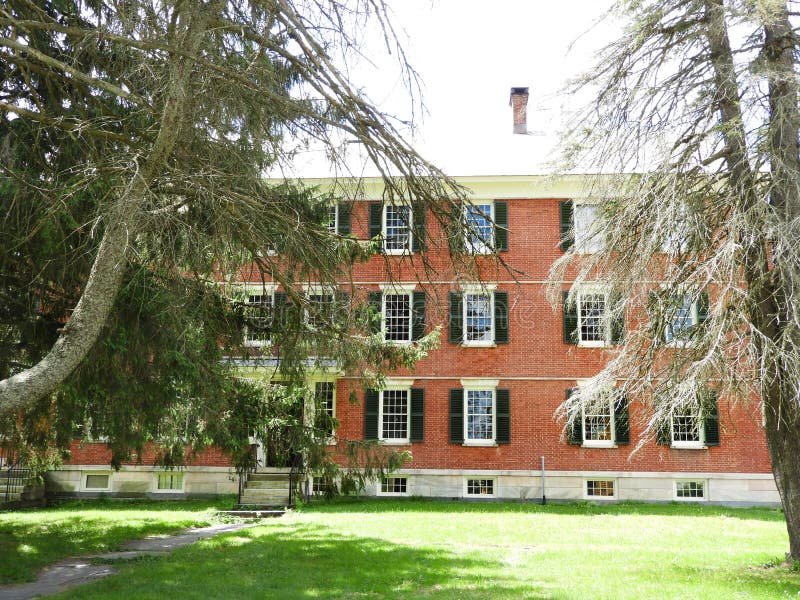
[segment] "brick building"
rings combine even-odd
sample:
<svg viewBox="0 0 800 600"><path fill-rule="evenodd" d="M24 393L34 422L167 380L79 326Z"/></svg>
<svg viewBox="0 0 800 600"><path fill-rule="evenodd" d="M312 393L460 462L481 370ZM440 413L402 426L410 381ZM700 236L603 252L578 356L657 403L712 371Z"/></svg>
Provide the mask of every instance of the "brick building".
<svg viewBox="0 0 800 600"><path fill-rule="evenodd" d="M354 268L353 283L381 314L383 335L396 343L408 343L441 325L441 344L410 371L392 373L383 390L364 389L361 380L332 368L309 381L339 423L337 435L346 439L377 439L390 446L411 451L413 462L367 491L374 494L525 499L605 499L661 501L684 500L755 504L779 502L756 403L734 405L722 396L702 414L675 414L668 429L633 453L646 418L640 405L609 396L608 407L575 420L567 428L553 416L567 394L601 369L625 325L602 318L611 300L601 287L580 289L576 304L554 311L544 296L550 266L562 253L563 232L573 230L576 243L589 253L592 242L583 236L595 210L579 175L557 177L501 175L455 177L472 192L464 211L477 233L465 239L468 250L480 255L493 246L517 274L513 277L488 258L479 284L456 274L444 256L427 256L438 274L430 281L420 285L422 238L443 235L436 224L408 207L380 204L382 188L379 179L361 181L360 196L351 206L337 208L333 227L365 240L381 233L384 253ZM177 486L151 467L131 465L114 474L104 466L108 460L102 445L75 446L71 463L49 477L51 486L63 492L101 491L115 493L226 493L236 489L222 457L208 452L183 469ZM240 283L253 302L275 304L283 290L244 274ZM690 305L664 336L675 336L703 318L704 305ZM512 88L515 133L524 132L525 88ZM258 360L241 363L249 377L269 376L274 370ZM361 401L356 405L346 400L352 391ZM308 182L323 187L331 182L321 179ZM565 292L573 282L563 282Z"/></svg>

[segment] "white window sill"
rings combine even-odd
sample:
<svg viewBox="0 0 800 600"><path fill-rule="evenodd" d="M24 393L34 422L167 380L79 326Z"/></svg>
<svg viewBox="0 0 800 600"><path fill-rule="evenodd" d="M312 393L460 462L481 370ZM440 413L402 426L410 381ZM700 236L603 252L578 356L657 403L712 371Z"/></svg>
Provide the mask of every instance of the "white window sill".
<svg viewBox="0 0 800 600"><path fill-rule="evenodd" d="M408 345L412 344L413 340L388 340L384 338L384 342L389 344L400 345Z"/></svg>
<svg viewBox="0 0 800 600"><path fill-rule="evenodd" d="M469 348L494 348L498 345L493 341L488 341L486 342L463 342L460 347Z"/></svg>
<svg viewBox="0 0 800 600"><path fill-rule="evenodd" d="M665 342L665 347L676 348L683 348L692 347L696 344L691 340L674 340Z"/></svg>
<svg viewBox="0 0 800 600"><path fill-rule="evenodd" d="M614 496L595 496L585 495L583 500L596 501L601 501L599 502L608 501L616 501L618 497Z"/></svg>
<svg viewBox="0 0 800 600"><path fill-rule="evenodd" d="M671 444L671 448L678 449L703 450L708 448L706 446L700 442L674 442L674 440Z"/></svg>
<svg viewBox="0 0 800 600"><path fill-rule="evenodd" d="M462 445L466 447L497 447L498 445L492 440L486 440L484 441L464 441Z"/></svg>
<svg viewBox="0 0 800 600"><path fill-rule="evenodd" d="M610 346L604 341L579 341L577 345L578 347L589 348L602 348Z"/></svg>
<svg viewBox="0 0 800 600"><path fill-rule="evenodd" d="M159 494L170 495L183 494L185 490L181 489L170 490L162 489L155 489L151 492L154 494Z"/></svg>
<svg viewBox="0 0 800 600"><path fill-rule="evenodd" d="M693 497L695 498L687 497L679 497L675 496L672 501L679 502L683 502L696 503L707 502L707 498L701 497Z"/></svg>
<svg viewBox="0 0 800 600"><path fill-rule="evenodd" d="M617 444L612 441L599 441L585 440L582 445L582 447L591 448L618 448Z"/></svg>
<svg viewBox="0 0 800 600"><path fill-rule="evenodd" d="M251 341L245 341L243 344L244 347L257 348L262 348L271 346L271 341L257 341L253 340Z"/></svg>
<svg viewBox="0 0 800 600"><path fill-rule="evenodd" d="M382 252L386 255L400 256L413 254L412 250L406 249L388 249L384 248Z"/></svg>
<svg viewBox="0 0 800 600"><path fill-rule="evenodd" d="M380 440L383 445L392 446L410 445L410 439L382 439Z"/></svg>

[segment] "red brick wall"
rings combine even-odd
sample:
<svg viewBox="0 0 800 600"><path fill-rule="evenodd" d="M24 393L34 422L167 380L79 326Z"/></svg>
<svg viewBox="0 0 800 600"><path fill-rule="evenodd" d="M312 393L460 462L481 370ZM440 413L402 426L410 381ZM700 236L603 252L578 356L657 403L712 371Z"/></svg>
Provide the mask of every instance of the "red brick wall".
<svg viewBox="0 0 800 600"><path fill-rule="evenodd" d="M499 270L489 258L481 258L484 282L498 282L498 290L509 291L510 343L493 348L465 348L447 342L447 292L458 288L456 282L462 280L440 248L441 231L432 218L428 218L429 264L434 270L425 272L419 256L378 256L355 268L353 281L366 291L390 279L403 282L432 279L436 282L425 286L428 293L427 328L442 325L441 347L417 364L413 373L396 373L417 376L415 387L425 388L425 443L411 445L414 468L515 469L538 469L543 455L548 470L682 471L687 472L770 472L770 466L757 406L729 408L722 398L720 404L721 446L702 450L680 450L648 443L631 456L647 416L634 400L631 407L631 445L612 449L583 448L568 445L562 437L563 424L555 420L554 412L575 380L597 374L607 357L604 350L583 348L564 343L561 309L554 311L545 299L544 285L551 264L559 255L559 199L509 200L509 250L501 256L516 272L516 281L507 271ZM465 447L449 443L448 389L461 387L459 377L500 378L500 387L511 389L511 444L488 448ZM364 401L359 382L347 378L340 380L337 390L337 417L341 423L338 433L343 438L362 439L364 424L362 406L350 404L347 399L352 387ZM352 234L367 238L367 203L357 203L353 210ZM241 281L260 281L254 270L246 267L240 272ZM73 454L73 463L80 456L97 464L100 454ZM221 456L209 456L209 460L222 460Z"/></svg>
<svg viewBox="0 0 800 600"><path fill-rule="evenodd" d="M70 465L109 465L111 460L111 452L103 442L82 442L74 439L70 447L70 458L64 463ZM194 455L189 448L186 453L186 466L210 466L227 467L231 465L229 457L219 448L211 447ZM135 458L122 464L128 465L135 465L154 466L156 462L157 448L151 444L147 444L142 452L140 461Z"/></svg>

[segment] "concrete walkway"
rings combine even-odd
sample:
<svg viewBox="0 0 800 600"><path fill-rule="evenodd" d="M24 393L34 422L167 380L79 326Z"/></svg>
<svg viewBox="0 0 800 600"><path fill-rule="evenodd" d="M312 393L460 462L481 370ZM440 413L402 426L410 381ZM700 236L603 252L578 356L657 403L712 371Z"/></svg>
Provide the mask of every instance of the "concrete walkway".
<svg viewBox="0 0 800 600"><path fill-rule="evenodd" d="M0 600L23 600L55 594L80 585L92 582L115 572L114 565L91 564L105 560L128 560L144 556L155 556L168 553L201 540L259 525L259 521L245 523L222 524L188 530L174 536L150 537L128 542L121 551L78 557L68 558L44 568L35 582L5 586L0 586Z"/></svg>

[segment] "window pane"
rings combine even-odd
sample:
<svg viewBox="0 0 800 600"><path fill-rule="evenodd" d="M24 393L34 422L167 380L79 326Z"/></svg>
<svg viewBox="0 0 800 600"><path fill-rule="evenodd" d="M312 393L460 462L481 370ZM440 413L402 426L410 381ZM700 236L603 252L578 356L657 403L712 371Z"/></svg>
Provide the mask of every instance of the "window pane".
<svg viewBox="0 0 800 600"><path fill-rule="evenodd" d="M315 427L328 435L333 435L334 429L334 382L316 382L315 387L316 410L315 417Z"/></svg>
<svg viewBox="0 0 800 600"><path fill-rule="evenodd" d="M602 342L606 340L605 326L606 297L604 293L580 293L578 302L580 325L579 329L580 337L580 341L587 342Z"/></svg>
<svg viewBox="0 0 800 600"><path fill-rule="evenodd" d="M589 480L587 483L587 496L604 497L614 497L614 480Z"/></svg>
<svg viewBox="0 0 800 600"><path fill-rule="evenodd" d="M602 237L598 232L590 237L593 224L597 217L598 211L597 205L589 204L576 204L574 208L575 234L575 240L576 250L580 252L596 252L602 249L603 242Z"/></svg>
<svg viewBox="0 0 800 600"><path fill-rule="evenodd" d="M704 498L704 483L701 481L680 481L676 483L676 496L679 498Z"/></svg>
<svg viewBox="0 0 800 600"><path fill-rule="evenodd" d="M467 479L467 495L493 495L493 487L494 481L491 479Z"/></svg>
<svg viewBox="0 0 800 600"><path fill-rule="evenodd" d="M699 418L696 414L690 411L673 414L672 424L673 434L673 442L700 442Z"/></svg>
<svg viewBox="0 0 800 600"><path fill-rule="evenodd" d="M381 487L382 493L388 493L405 494L407 491L407 478L403 477L389 477L383 479Z"/></svg>
<svg viewBox="0 0 800 600"><path fill-rule="evenodd" d="M467 251L478 253L487 253L492 250L493 242L493 227L491 222L492 214L492 204L466 204L466 216L467 230L465 238Z"/></svg>
<svg viewBox="0 0 800 600"><path fill-rule="evenodd" d="M390 341L411 341L411 303L409 294L387 294L384 296L385 314L385 340Z"/></svg>
<svg viewBox="0 0 800 600"><path fill-rule="evenodd" d="M408 390L383 390L382 395L382 439L408 439Z"/></svg>
<svg viewBox="0 0 800 600"><path fill-rule="evenodd" d="M182 481L182 473L168 472L166 473L158 473L158 480L157 489L162 490L180 490Z"/></svg>
<svg viewBox="0 0 800 600"><path fill-rule="evenodd" d="M493 440L493 428L492 424L493 418L493 390L467 390L467 440Z"/></svg>
<svg viewBox="0 0 800 600"><path fill-rule="evenodd" d="M326 225L332 233L336 233L337 229L336 217L337 213L337 208L335 204L327 207Z"/></svg>
<svg viewBox="0 0 800 600"><path fill-rule="evenodd" d="M492 341L492 317L491 296L487 294L465 294L464 298L466 318L465 337L465 341Z"/></svg>
<svg viewBox="0 0 800 600"><path fill-rule="evenodd" d="M665 334L667 342L689 338L690 328L694 325L693 310L693 303L690 295L684 295L675 305L668 308L669 312L668 316L669 322L667 326Z"/></svg>
<svg viewBox="0 0 800 600"><path fill-rule="evenodd" d="M323 326L332 320L333 304L334 299L332 294L313 294L308 296L309 307L307 313L307 320L310 325L318 328Z"/></svg>
<svg viewBox="0 0 800 600"><path fill-rule="evenodd" d="M250 294L244 310L245 324L244 337L243 335L245 345L260 345L269 341L272 322L273 294Z"/></svg>
<svg viewBox="0 0 800 600"><path fill-rule="evenodd" d="M107 489L109 482L109 475L105 474L100 475L96 474L94 475L86 475L85 487L88 489Z"/></svg>
<svg viewBox="0 0 800 600"><path fill-rule="evenodd" d="M588 407L585 411L584 424L584 439L588 441L609 441L612 439L611 424L611 412L610 403L606 402L599 406Z"/></svg>
<svg viewBox="0 0 800 600"><path fill-rule="evenodd" d="M384 245L387 250L410 250L411 212L411 207L407 205L396 206L388 204L385 208L386 221L385 219Z"/></svg>

